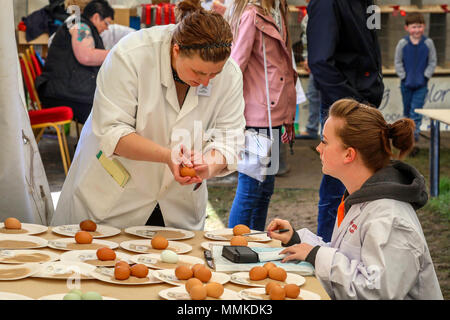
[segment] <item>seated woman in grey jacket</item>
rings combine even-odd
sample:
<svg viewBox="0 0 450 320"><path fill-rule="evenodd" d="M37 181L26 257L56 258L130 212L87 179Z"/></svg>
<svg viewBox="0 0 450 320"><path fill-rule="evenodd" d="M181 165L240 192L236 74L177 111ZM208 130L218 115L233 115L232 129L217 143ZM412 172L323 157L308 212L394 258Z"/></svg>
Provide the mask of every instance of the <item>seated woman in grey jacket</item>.
<svg viewBox="0 0 450 320"><path fill-rule="evenodd" d="M287 220L275 219L268 225L269 235L288 247L280 253L286 255L282 262L293 260L304 260L314 264L316 275L332 299L443 299L429 251L421 226L415 211L426 204L428 197L423 176L414 168L398 160L392 161L394 157L392 146L400 151L396 158L402 159L414 146L414 122L409 119L401 119L392 124L386 123L380 111L349 99L343 99L333 103L323 130L323 139L316 149L320 155L323 173L330 175L342 181L346 188L338 213L330 243L324 243L322 239L305 228L295 231ZM289 232L278 234L271 231L289 227Z"/></svg>

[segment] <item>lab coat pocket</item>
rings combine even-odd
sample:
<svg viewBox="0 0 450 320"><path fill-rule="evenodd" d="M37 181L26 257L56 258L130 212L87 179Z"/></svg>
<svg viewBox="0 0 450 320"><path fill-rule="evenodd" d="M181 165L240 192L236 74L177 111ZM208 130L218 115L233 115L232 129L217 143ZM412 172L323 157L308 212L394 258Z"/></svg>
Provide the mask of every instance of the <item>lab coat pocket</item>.
<svg viewBox="0 0 450 320"><path fill-rule="evenodd" d="M107 218L112 208L120 201L124 188L121 187L103 167L95 156L90 163L75 192L76 192L90 212L93 216L100 220Z"/></svg>

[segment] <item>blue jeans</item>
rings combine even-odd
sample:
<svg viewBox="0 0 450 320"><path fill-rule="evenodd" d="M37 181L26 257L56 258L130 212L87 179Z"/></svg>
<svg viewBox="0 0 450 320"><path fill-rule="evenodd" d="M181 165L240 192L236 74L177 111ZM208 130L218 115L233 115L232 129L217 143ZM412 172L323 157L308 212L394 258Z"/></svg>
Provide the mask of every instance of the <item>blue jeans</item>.
<svg viewBox="0 0 450 320"><path fill-rule="evenodd" d="M306 127L306 131L307 131L309 135L317 135L319 130L320 110L320 93L317 89L314 84L313 73L309 73L309 78L306 96L309 102L309 115Z"/></svg>
<svg viewBox="0 0 450 320"><path fill-rule="evenodd" d="M272 174L268 174L263 183L242 173L238 172L238 184L234 200L230 212L228 224L229 229L238 224L242 224L247 225L250 229L264 231L268 211L269 203L274 190L275 176L277 170ZM277 150L272 149L272 155L271 166L273 165L278 169L278 161L280 152L281 142L281 127L273 127L274 137L275 140L278 134L278 145L275 142L273 147L278 146ZM255 128L257 131L263 128Z"/></svg>
<svg viewBox="0 0 450 320"><path fill-rule="evenodd" d="M415 123L416 126L414 134L416 143L419 139L420 128L422 121L422 115L415 112L414 113L414 109L422 109L425 103L425 99L428 92L427 86L425 86L413 89L405 86L403 80L400 87L402 95L403 105L403 116L412 119Z"/></svg>
<svg viewBox="0 0 450 320"><path fill-rule="evenodd" d="M238 224L242 224L246 225L253 230L264 230L267 216L270 199L273 193L275 177L274 175L268 175L263 183L242 173L238 173L238 184L235 197L230 211L228 227L231 228Z"/></svg>
<svg viewBox="0 0 450 320"><path fill-rule="evenodd" d="M330 242L335 223L337 214L337 210L345 190L345 186L339 180L328 175L323 175L319 191L318 216L318 224L317 235L323 238L325 242ZM322 127L323 128L328 112L329 107L322 105L320 115Z"/></svg>

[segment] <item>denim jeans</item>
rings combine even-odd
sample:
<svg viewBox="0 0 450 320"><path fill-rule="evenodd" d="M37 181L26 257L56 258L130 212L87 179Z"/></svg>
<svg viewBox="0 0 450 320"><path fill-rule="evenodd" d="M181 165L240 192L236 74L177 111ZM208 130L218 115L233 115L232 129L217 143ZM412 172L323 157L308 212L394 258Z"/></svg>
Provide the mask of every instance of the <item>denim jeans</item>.
<svg viewBox="0 0 450 320"><path fill-rule="evenodd" d="M346 187L339 180L328 175L323 175L319 191L318 216L318 224L317 235L323 238L323 241L327 242L331 241L331 238L335 223L337 214L337 209L340 203ZM328 114L329 107L322 105L320 114L322 129Z"/></svg>
<svg viewBox="0 0 450 320"><path fill-rule="evenodd" d="M412 119L415 123L416 127L414 135L416 143L419 139L420 128L422 121L422 115L415 112L414 113L414 109L422 109L425 103L425 99L428 92L427 86L425 86L413 89L405 86L403 80L400 87L402 95L403 105L403 116Z"/></svg>
<svg viewBox="0 0 450 320"><path fill-rule="evenodd" d="M306 127L306 130L309 135L317 135L319 130L320 110L320 93L317 89L314 84L313 73L309 73L309 78L306 96L309 102L309 115Z"/></svg>
<svg viewBox="0 0 450 320"><path fill-rule="evenodd" d="M274 175L268 175L263 183L242 173L238 173L238 184L235 197L229 215L228 227L231 228L238 224L242 224L246 225L253 230L264 230L267 216L270 199L273 193L275 177Z"/></svg>
<svg viewBox="0 0 450 320"><path fill-rule="evenodd" d="M272 150L272 159L276 164L271 163L270 165L275 167L273 174L267 175L263 183L242 173L238 172L238 184L234 200L230 212L228 224L229 229L238 224L242 224L246 225L253 230L264 230L268 211L269 203L274 190L275 176L278 170L278 165L281 142L281 127L273 127L274 139L278 138L278 146L275 142L273 147L278 147L278 150ZM257 130L262 128L253 128Z"/></svg>

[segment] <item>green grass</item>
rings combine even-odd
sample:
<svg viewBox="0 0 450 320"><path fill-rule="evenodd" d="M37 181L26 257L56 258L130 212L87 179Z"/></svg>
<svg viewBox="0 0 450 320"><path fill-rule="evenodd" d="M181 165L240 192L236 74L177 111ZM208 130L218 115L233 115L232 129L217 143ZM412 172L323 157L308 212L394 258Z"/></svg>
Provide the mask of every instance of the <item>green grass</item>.
<svg viewBox="0 0 450 320"><path fill-rule="evenodd" d="M448 222L450 222L450 177L443 177L440 179L439 192L439 196L434 198L430 198L428 202L424 208L424 210L430 211L440 215Z"/></svg>

